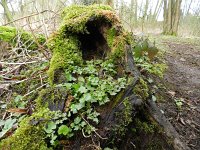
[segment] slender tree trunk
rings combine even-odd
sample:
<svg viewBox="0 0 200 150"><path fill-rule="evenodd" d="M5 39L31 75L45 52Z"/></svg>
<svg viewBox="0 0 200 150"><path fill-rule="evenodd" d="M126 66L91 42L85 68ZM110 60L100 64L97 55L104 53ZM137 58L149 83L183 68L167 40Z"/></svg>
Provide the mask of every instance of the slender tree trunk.
<svg viewBox="0 0 200 150"><path fill-rule="evenodd" d="M189 13L190 8L192 3L192 0L191 0L189 5L187 9L186 15L190 14Z"/></svg>
<svg viewBox="0 0 200 150"><path fill-rule="evenodd" d="M8 22L11 22L13 19L13 17L8 7L8 3L7 0L1 0L1 4L4 10L4 13ZM12 23L12 25L13 25L13 24Z"/></svg>
<svg viewBox="0 0 200 150"><path fill-rule="evenodd" d="M106 0L106 4L111 6L112 8L114 4L113 0Z"/></svg>
<svg viewBox="0 0 200 150"><path fill-rule="evenodd" d="M156 19L157 10L159 9L159 4L161 0L157 0L157 3L154 11L152 20L155 21Z"/></svg>
<svg viewBox="0 0 200 150"><path fill-rule="evenodd" d="M180 6L181 8L181 1L183 0L176 0L176 2L175 7L176 5L175 10L174 21L172 30L174 35L177 35L178 30L178 26L180 18L181 11Z"/></svg>
<svg viewBox="0 0 200 150"><path fill-rule="evenodd" d="M168 15L167 10L168 12L167 7L167 0L164 0L164 10L163 19L164 17L163 26L163 33L166 34L167 30L167 23Z"/></svg>
<svg viewBox="0 0 200 150"><path fill-rule="evenodd" d="M136 25L137 25L137 18L138 10L137 12L138 8L138 5L137 0L135 0L135 10L134 17Z"/></svg>
<svg viewBox="0 0 200 150"><path fill-rule="evenodd" d="M144 16L143 14L144 20L147 19L147 13L149 5L149 0L146 0L146 2L144 10Z"/></svg>
<svg viewBox="0 0 200 150"><path fill-rule="evenodd" d="M172 34L172 0L168 0L168 4L167 17L167 33L165 34Z"/></svg>
<svg viewBox="0 0 200 150"><path fill-rule="evenodd" d="M164 1L165 0L161 0L159 7L156 13L156 19L155 19L156 21L161 11Z"/></svg>
<svg viewBox="0 0 200 150"><path fill-rule="evenodd" d="M134 0L131 0L130 8L131 10L129 15L130 19L130 25L132 26L133 25L133 21L135 21L134 18Z"/></svg>
<svg viewBox="0 0 200 150"><path fill-rule="evenodd" d="M181 11L180 7L181 9L181 4L182 0L164 0L164 19L163 32L164 34L173 35L177 35L179 22L180 18Z"/></svg>

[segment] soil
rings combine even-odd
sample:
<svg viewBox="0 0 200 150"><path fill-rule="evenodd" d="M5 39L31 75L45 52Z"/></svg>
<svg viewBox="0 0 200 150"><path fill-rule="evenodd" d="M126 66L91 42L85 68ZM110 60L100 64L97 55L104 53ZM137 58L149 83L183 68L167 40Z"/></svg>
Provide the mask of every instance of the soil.
<svg viewBox="0 0 200 150"><path fill-rule="evenodd" d="M182 141L192 150L200 150L200 46L197 44L192 44L188 42L179 41L163 39L162 42L168 49L165 58L168 68L164 76L163 82L166 88L164 93L162 95L165 101L157 103L160 108L175 128L179 134ZM179 108L177 101L183 101Z"/></svg>

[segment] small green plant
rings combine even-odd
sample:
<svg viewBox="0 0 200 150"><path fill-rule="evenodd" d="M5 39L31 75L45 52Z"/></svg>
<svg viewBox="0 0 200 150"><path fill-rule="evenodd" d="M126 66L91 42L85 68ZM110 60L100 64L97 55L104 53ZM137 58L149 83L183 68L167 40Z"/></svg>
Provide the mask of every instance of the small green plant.
<svg viewBox="0 0 200 150"><path fill-rule="evenodd" d="M134 45L133 51L135 59L136 58L140 58L144 56L148 56L148 58L152 60L158 52L158 48L154 46L156 45L151 43L150 42L148 38L142 38L144 37L140 38L139 38L136 43L136 45Z"/></svg>
<svg viewBox="0 0 200 150"><path fill-rule="evenodd" d="M15 123L17 123L17 119L16 118L12 119L14 118L10 118L8 119L4 121L5 120L0 120L0 126L2 129L2 131L0 133L0 138L1 138L10 130L11 130Z"/></svg>
<svg viewBox="0 0 200 150"><path fill-rule="evenodd" d="M140 58L135 58L135 62L138 68L143 72L145 71L151 74L153 74L161 78L163 77L163 73L167 67L166 64L162 63L158 63L150 61L150 59L148 57L144 56Z"/></svg>
<svg viewBox="0 0 200 150"><path fill-rule="evenodd" d="M184 99L182 98L176 98L175 101L176 106L179 111L181 110L184 102Z"/></svg>
<svg viewBox="0 0 200 150"><path fill-rule="evenodd" d="M53 119L49 121L44 128L51 145L55 147L58 143L58 139L63 138L71 138L75 132L81 131L85 137L89 137L94 132L96 132L95 124L97 125L99 122L99 118L98 118L100 114L95 110L96 105L103 105L110 102L110 97L118 94L121 90L125 88L126 84L127 84L126 77L120 78L116 78L117 73L115 70L115 66L112 62L108 60L104 61L100 60L92 60L90 61L86 61L84 65L78 66L71 66L64 70L65 74L65 82L54 86L59 87L64 87L69 94L73 99L70 103L65 109L65 112L56 111Z"/></svg>

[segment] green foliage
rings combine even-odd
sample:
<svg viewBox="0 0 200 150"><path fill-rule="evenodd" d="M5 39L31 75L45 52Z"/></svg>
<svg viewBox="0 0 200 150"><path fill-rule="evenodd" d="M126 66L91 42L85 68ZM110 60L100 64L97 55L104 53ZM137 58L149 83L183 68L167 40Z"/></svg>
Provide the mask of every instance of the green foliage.
<svg viewBox="0 0 200 150"><path fill-rule="evenodd" d="M167 66L165 63L158 63L150 61L149 58L144 56L144 57L139 58L135 58L135 62L137 67L140 69L142 69L143 73L145 70L147 73L155 75L161 78L163 78L164 72L166 70Z"/></svg>
<svg viewBox="0 0 200 150"><path fill-rule="evenodd" d="M136 44L135 44L133 49L134 57L136 58L140 58L146 55L152 60L158 52L158 48L156 47L154 46L156 45L151 44L149 40L147 39L149 38L144 39L142 38L138 40L137 40Z"/></svg>
<svg viewBox="0 0 200 150"><path fill-rule="evenodd" d="M71 128L70 128L65 125L61 125L58 130L58 134L61 135L69 135L70 131L71 133Z"/></svg>
<svg viewBox="0 0 200 150"><path fill-rule="evenodd" d="M81 67L76 66L72 66L65 70L66 78L66 83L61 84L56 86L61 86L66 87L66 90L71 94L74 99L70 104L69 108L67 108L67 118L71 120L71 116L76 116L73 121L69 124L65 124L65 126L61 127L63 128L59 127L58 132L59 135L63 135L60 133L64 132L65 136L69 137L73 136L73 133L81 130L85 133L89 135L96 130L94 126L88 122L93 122L92 124L99 124L99 118L98 120L99 113L95 111L92 104L96 104L103 105L110 101L110 96L114 96L123 89L126 85L126 78L120 78L116 79L112 78L116 75L115 67L110 61L94 60L86 61L86 64ZM85 119L89 120L86 123ZM98 75L101 73L101 76Z"/></svg>
<svg viewBox="0 0 200 150"><path fill-rule="evenodd" d="M184 101L184 99L182 98L176 98L175 101L176 106L179 111L181 111Z"/></svg>
<svg viewBox="0 0 200 150"><path fill-rule="evenodd" d="M3 125L2 131L0 133L0 138L2 138L8 131L12 129L13 125L16 123L17 119L15 117L14 119L10 118L8 119L4 121L5 120L0 120L0 127L2 127Z"/></svg>
<svg viewBox="0 0 200 150"><path fill-rule="evenodd" d="M53 87L45 89L41 91L39 96L36 101L37 109L38 113L45 108L48 108L49 102L54 102L56 106L56 104L62 97L62 93L54 91L58 88L61 88L70 95L67 96L72 97L73 101L69 101L69 105L65 108L64 112L58 111L54 111L53 115L51 115L50 119L46 119L42 129L44 132L46 141L48 141L53 147L57 147L59 142L58 142L60 138L68 139L74 136L75 132L82 132L85 136L89 136L96 130L95 125L99 124L99 113L95 109L97 106L106 104L110 101L110 97L118 94L121 90L125 88L126 84L127 84L126 77L120 78L116 78L117 73L115 65L109 60L104 61L102 60L90 60L92 61L87 61L81 66L70 66L64 70L65 78L62 84L58 84ZM37 120L41 120L41 117L34 120L38 122Z"/></svg>
<svg viewBox="0 0 200 150"><path fill-rule="evenodd" d="M48 119L49 120L52 116L54 114L47 109L43 109L38 112L33 114L32 115L32 116L24 118L21 122L20 121L19 127L13 135L6 139L1 141L0 146L3 149L17 150L28 149L33 150L37 149L46 150L48 149L45 140L45 133L43 129L42 129ZM43 120L38 120L41 119ZM37 127L36 125L37 123Z"/></svg>

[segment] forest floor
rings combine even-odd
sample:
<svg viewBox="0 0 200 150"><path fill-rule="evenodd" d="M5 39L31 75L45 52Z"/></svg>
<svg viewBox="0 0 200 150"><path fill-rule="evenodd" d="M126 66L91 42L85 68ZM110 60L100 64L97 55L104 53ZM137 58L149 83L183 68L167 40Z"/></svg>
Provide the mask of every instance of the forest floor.
<svg viewBox="0 0 200 150"><path fill-rule="evenodd" d="M153 37L160 48L161 47L165 49L165 53L164 58L168 67L165 73L164 78L160 81L164 86L164 87L161 93L163 99L157 102L160 108L165 115L175 128L179 134L181 139L187 146L193 150L200 149L200 39L188 38L180 38L161 36L157 37Z"/></svg>

